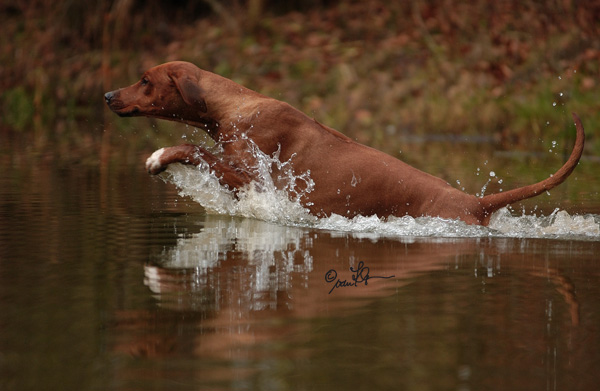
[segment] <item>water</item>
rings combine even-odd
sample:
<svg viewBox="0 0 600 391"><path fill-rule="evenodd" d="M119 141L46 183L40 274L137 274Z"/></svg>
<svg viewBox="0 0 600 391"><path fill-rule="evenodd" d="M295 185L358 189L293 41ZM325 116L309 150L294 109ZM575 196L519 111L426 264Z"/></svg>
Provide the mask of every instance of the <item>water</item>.
<svg viewBox="0 0 600 391"><path fill-rule="evenodd" d="M600 363L600 285L597 162L584 161L563 188L526 206L524 216L517 205L511 215L501 210L490 228L467 226L461 222L432 219L331 218L318 221L306 215L296 203L266 192L267 202L251 191L241 203L209 191L214 206L231 208L221 214L207 213L198 203L201 172L191 167L174 167L166 174L179 188L144 174L141 155L125 163L94 167L52 164L27 155L25 150L8 150L4 144L0 161L0 351L0 390L93 390L97 389L240 390L422 389L439 390L517 389L596 390L599 378L596 369ZM510 165L526 183L529 179L513 160L506 164L488 163L508 183L515 182L497 168ZM468 188L472 167L447 175ZM181 192L195 193L196 200L177 195ZM351 283L336 288L336 281Z"/></svg>
<svg viewBox="0 0 600 391"><path fill-rule="evenodd" d="M299 201L301 194L291 201L286 192L277 189L271 180L269 168L274 162L279 163L277 159L255 151L255 156L259 157L259 169L262 178L267 178L260 185L260 191L254 184L240 191L237 198L229 191L221 187L215 173L210 171L208 165L194 166L173 164L160 176L166 181L174 184L179 190L180 195L191 198L211 213L248 217L288 225L356 233L374 234L375 236L478 237L518 237L539 238L550 237L567 239L600 240L600 216L591 214L583 215L571 215L567 212L558 208L547 216L537 216L530 214L515 215L506 207L494 214L488 227L468 225L460 221L429 217L415 218L409 216L399 217L358 216L351 219L336 215L319 219L312 217ZM309 173L300 173L295 176L290 168L287 177L288 187L293 187L293 183L298 180L311 183ZM489 185L489 181L484 184L484 189ZM291 160L287 165L293 165Z"/></svg>

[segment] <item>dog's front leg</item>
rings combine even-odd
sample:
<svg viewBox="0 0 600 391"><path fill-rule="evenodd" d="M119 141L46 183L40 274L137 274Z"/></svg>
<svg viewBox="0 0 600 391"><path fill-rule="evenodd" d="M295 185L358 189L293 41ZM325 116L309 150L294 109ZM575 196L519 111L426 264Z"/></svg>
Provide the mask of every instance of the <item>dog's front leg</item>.
<svg viewBox="0 0 600 391"><path fill-rule="evenodd" d="M226 186L230 189L236 191L251 182L253 178L245 171L223 161L205 149L200 146L189 144L185 144L177 146L162 148L154 152L146 161L146 168L149 173L153 175L157 175L165 170L170 163L178 163L197 166L204 162L208 164L210 168L216 175L222 185Z"/></svg>

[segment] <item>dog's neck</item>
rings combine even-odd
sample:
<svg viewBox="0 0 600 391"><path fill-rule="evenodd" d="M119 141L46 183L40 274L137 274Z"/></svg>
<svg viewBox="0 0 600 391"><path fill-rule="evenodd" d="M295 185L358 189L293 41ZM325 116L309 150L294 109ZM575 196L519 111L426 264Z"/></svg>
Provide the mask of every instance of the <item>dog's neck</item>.
<svg viewBox="0 0 600 391"><path fill-rule="evenodd" d="M250 90L244 89L246 91L240 91L232 100L231 98L224 101L212 100L207 102L209 113L219 113L211 117L214 122L211 126L206 128L210 136L218 142L225 141L244 135L248 135L254 127L260 123L262 102L263 103L271 99L256 93ZM251 95L245 94L250 91Z"/></svg>

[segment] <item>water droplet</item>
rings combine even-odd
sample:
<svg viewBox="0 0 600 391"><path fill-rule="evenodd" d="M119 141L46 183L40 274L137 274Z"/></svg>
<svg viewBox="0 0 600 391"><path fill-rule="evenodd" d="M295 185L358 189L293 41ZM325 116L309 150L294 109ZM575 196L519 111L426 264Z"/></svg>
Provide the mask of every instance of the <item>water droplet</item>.
<svg viewBox="0 0 600 391"><path fill-rule="evenodd" d="M563 95L562 91L561 93L558 95L562 97Z"/></svg>
<svg viewBox="0 0 600 391"><path fill-rule="evenodd" d="M352 181L351 179L351 185L352 187L356 187L359 182L360 182L360 179L357 179L353 171Z"/></svg>
<svg viewBox="0 0 600 391"><path fill-rule="evenodd" d="M555 102L554 101L552 105L555 106L558 104Z"/></svg>
<svg viewBox="0 0 600 391"><path fill-rule="evenodd" d="M491 176L489 177L495 177L496 175L494 171L490 171L489 175Z"/></svg>

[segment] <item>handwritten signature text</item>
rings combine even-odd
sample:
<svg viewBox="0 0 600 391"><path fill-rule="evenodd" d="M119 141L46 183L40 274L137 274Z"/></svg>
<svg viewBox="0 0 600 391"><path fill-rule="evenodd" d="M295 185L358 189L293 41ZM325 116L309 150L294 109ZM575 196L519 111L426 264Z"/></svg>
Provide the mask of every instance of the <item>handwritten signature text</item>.
<svg viewBox="0 0 600 391"><path fill-rule="evenodd" d="M373 276L369 275L370 267L365 266L363 261L360 261L357 268L351 267L349 269L353 274L351 277L351 281L338 279L336 270L332 269L328 271L325 275L325 281L330 284L333 283L333 285L329 293L330 295L336 288L351 287L356 287L362 284L367 285L370 279L387 279L395 277L394 275L385 277L381 276Z"/></svg>

